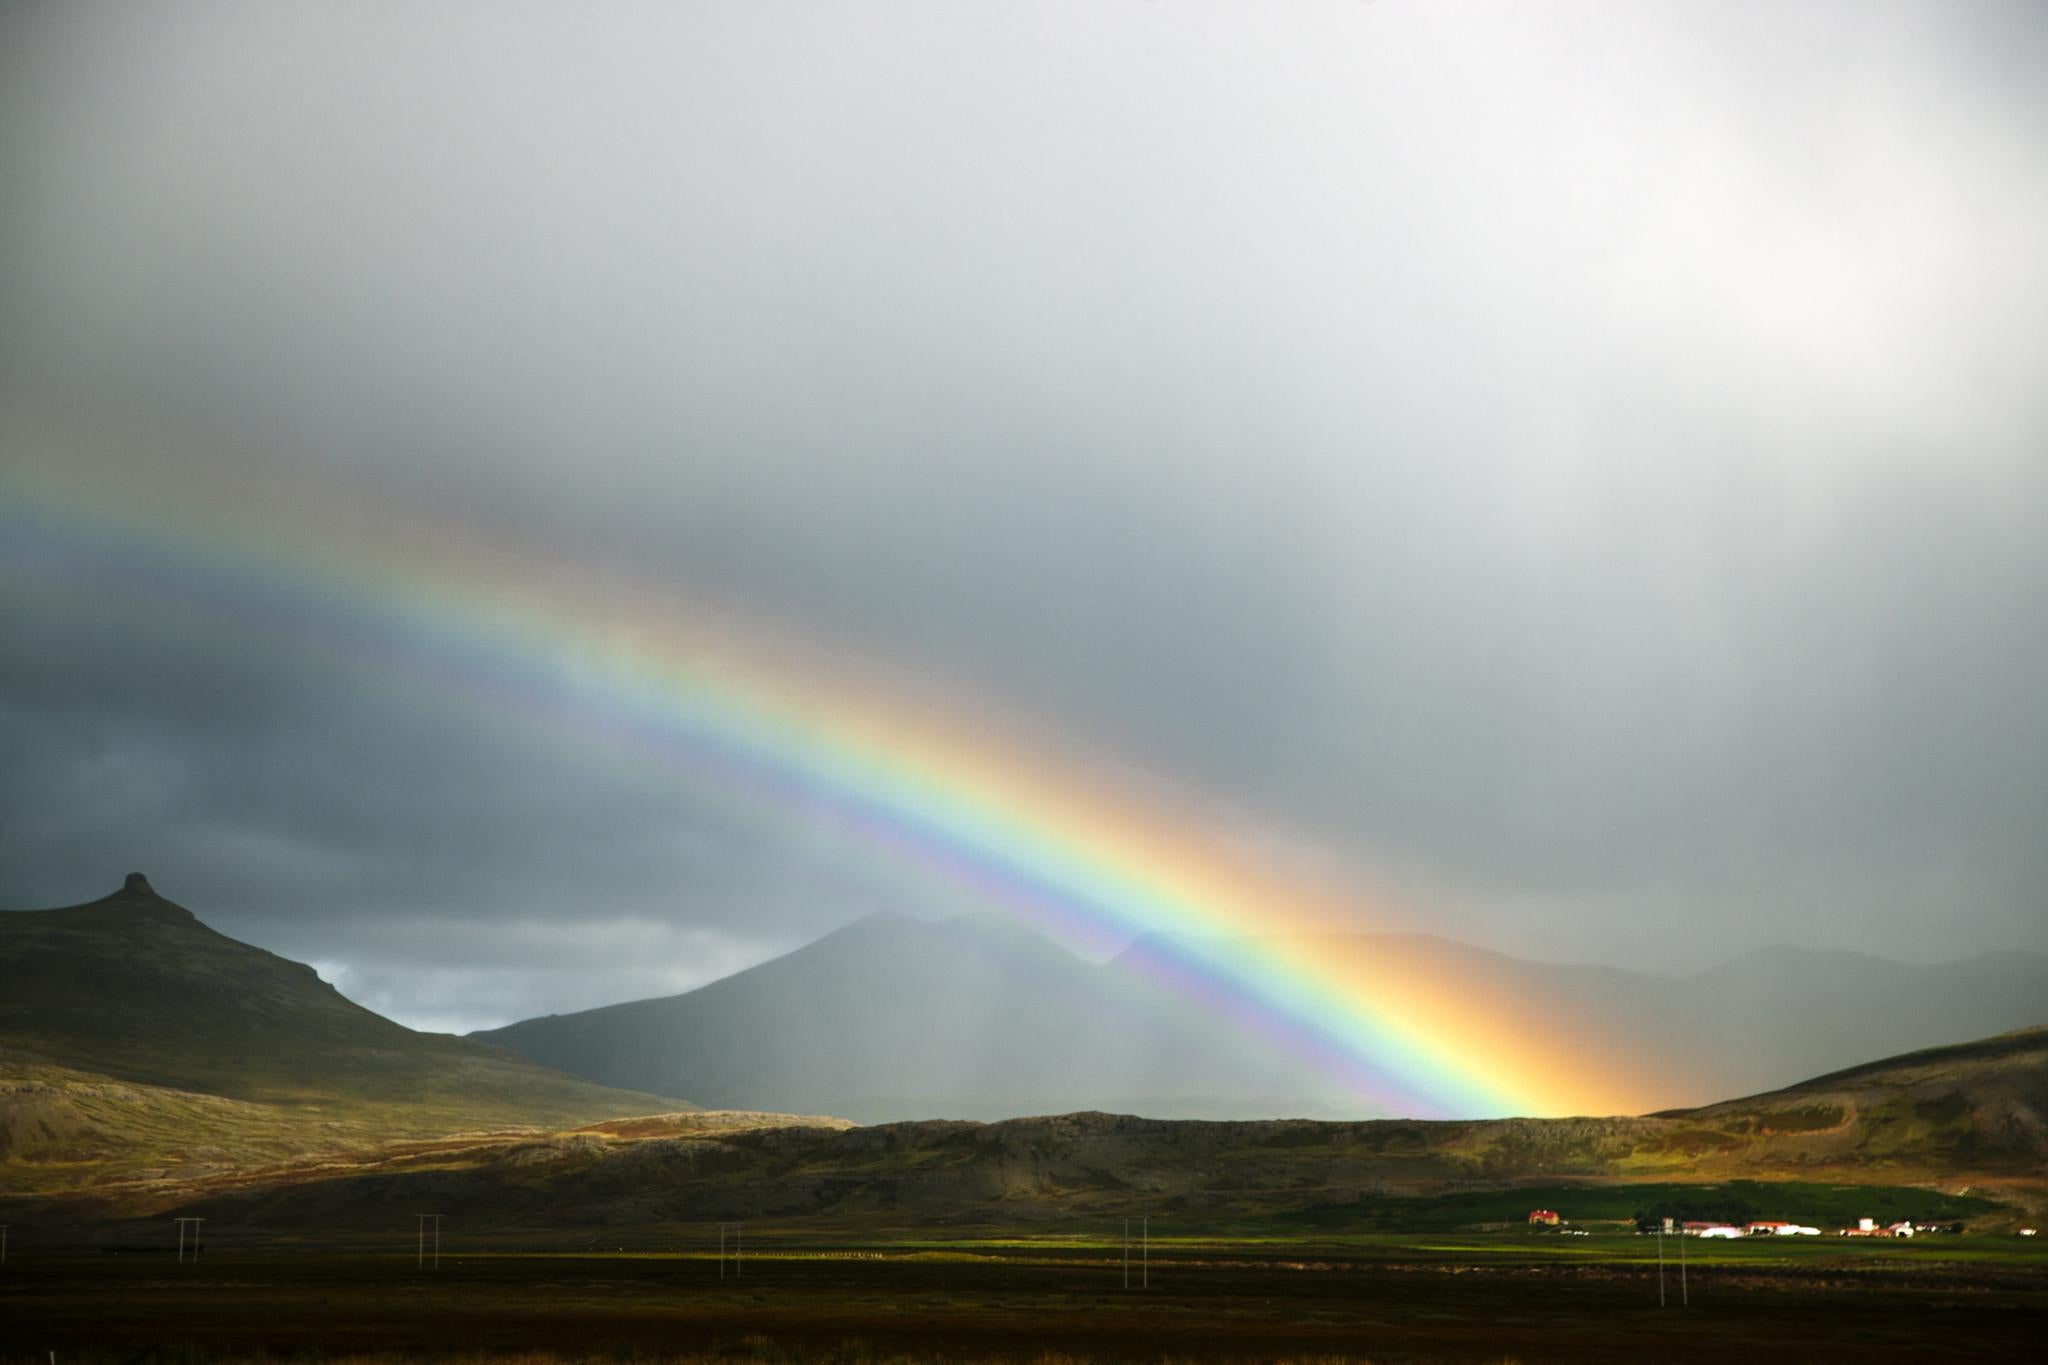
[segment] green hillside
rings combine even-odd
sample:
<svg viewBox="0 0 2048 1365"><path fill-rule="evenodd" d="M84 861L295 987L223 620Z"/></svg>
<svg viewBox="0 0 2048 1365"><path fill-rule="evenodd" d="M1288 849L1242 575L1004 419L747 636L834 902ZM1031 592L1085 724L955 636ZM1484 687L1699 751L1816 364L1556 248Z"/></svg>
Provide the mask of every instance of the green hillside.
<svg viewBox="0 0 2048 1365"><path fill-rule="evenodd" d="M1943 1173L1981 1172L2020 1176L2048 1174L2048 1027L2039 1027L1863 1064L1768 1094L1723 1102L1666 1116L1690 1130L1719 1134L1735 1143L1723 1165L1760 1157L1775 1167L1863 1167L1938 1177Z"/></svg>
<svg viewBox="0 0 2048 1365"><path fill-rule="evenodd" d="M1577 1222L1623 1222L1643 1213L1712 1218L1779 1217L1835 1228L1867 1215L2002 1230L2041 1213L2048 1187L2031 1115L2048 1072L2048 1030L1876 1064L1775 1094L1681 1114L1636 1118L1430 1122L1184 1121L1089 1113L996 1122L927 1121L854 1128L827 1120L709 1114L609 1123L548 1135L397 1145L341 1163L228 1173L69 1208L73 1217L117 1217L185 1208L240 1228L388 1229L424 1200L479 1233L551 1235L738 1219L845 1228L1056 1228L1146 1213L1174 1227L1237 1235L1456 1230L1520 1222L1530 1207L1559 1207ZM1896 1122L1901 1104L1921 1118L1907 1131Z"/></svg>

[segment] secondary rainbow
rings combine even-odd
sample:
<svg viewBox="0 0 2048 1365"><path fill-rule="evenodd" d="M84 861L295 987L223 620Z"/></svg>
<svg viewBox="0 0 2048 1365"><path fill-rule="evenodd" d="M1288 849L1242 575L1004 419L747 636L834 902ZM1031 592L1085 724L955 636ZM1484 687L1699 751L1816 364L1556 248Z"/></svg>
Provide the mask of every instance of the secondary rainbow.
<svg viewBox="0 0 2048 1365"><path fill-rule="evenodd" d="M1621 1084L1592 1058L1432 981L1397 979L1289 936L1250 938L1301 921L1316 897L1302 888L1274 884L1223 856L1217 831L1149 809L1081 765L1056 763L997 732L909 712L863 676L814 681L815 657L793 667L782 644L758 642L717 617L617 583L574 586L576 565L543 565L472 538L404 534L373 516L277 516L309 499L264 500L259 518L238 495L158 488L145 497L104 477L58 467L14 467L0 483L0 569L29 576L57 558L68 566L47 588L93 610L134 613L275 648L313 649L428 693L486 705L616 761L657 762L760 818L826 822L847 832L896 872L943 879L1063 937L1114 945L1149 930L1229 945L1155 944L1141 962L1160 979L1314 1065L1362 1111L1433 1117L1610 1112L1627 1103Z"/></svg>

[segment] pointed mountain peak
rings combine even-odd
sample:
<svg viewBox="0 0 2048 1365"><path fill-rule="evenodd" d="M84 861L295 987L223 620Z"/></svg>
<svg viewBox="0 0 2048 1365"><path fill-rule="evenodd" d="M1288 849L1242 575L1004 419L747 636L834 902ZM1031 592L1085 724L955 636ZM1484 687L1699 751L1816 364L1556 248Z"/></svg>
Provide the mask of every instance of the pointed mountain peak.
<svg viewBox="0 0 2048 1365"><path fill-rule="evenodd" d="M890 910L877 910L863 915L814 941L820 943L837 939L890 938L916 932L923 927L925 922L898 911Z"/></svg>
<svg viewBox="0 0 2048 1365"><path fill-rule="evenodd" d="M141 871L128 873L121 888L97 901L61 913L70 914L88 912L96 920L102 917L112 917L106 922L130 922L140 919L180 925L198 925L199 921L189 910L161 896Z"/></svg>

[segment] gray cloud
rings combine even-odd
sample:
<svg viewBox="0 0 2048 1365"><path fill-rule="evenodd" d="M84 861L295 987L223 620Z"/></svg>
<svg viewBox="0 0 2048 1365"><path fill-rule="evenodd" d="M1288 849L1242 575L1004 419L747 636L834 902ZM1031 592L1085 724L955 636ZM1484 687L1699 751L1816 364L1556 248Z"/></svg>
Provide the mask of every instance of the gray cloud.
<svg viewBox="0 0 2048 1365"><path fill-rule="evenodd" d="M725 600L1019 711L1233 811L1245 839L1356 867L1403 890L1412 921L1516 951L1672 966L1783 938L1923 957L2048 942L2048 728L2039 604L2048 585L2048 418L2036 373L2048 334L2048 120L2038 80L2048 33L2035 6L746 6L542 6L15 6L0 23L0 402L26 422L117 420L185 453L219 440L397 505L451 498L516 543ZM403 1016L471 1019L588 1002L666 981L767 952L907 893L835 843L752 829L648 774L504 744L493 729L282 660L208 649L168 628L60 611L46 552L6 589L0 902L93 895L129 862L247 938L344 967ZM549 925L594 924L588 958L557 966Z"/></svg>

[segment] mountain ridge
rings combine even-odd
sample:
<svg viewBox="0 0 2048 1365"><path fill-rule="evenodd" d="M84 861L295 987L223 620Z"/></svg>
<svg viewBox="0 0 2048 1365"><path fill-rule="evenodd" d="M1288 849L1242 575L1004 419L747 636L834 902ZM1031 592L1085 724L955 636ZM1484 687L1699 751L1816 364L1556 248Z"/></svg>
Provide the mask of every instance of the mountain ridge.
<svg viewBox="0 0 2048 1365"><path fill-rule="evenodd" d="M1028 931L987 919L931 921L886 914L865 917L791 952L689 992L522 1022L469 1035L609 1085L634 1075L637 1089L673 1090L688 1084L693 1099L713 1107L836 1113L861 1121L935 1113L990 1118L1024 1110L1049 1111L1077 1096L1099 1106L1136 1091L1171 1098L1197 1068L1193 1058L1146 1057L1143 1037L1132 1031L1133 1002L1100 990L1103 969ZM1183 1018L1210 1058L1229 1059L1243 1049L1198 1018ZM1076 1083L1070 1073L1084 1060L1094 1072ZM1157 999L1156 987L1140 987L1135 998Z"/></svg>

